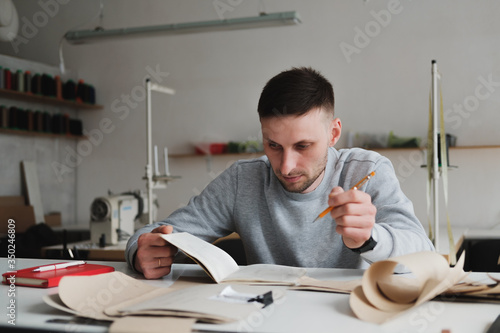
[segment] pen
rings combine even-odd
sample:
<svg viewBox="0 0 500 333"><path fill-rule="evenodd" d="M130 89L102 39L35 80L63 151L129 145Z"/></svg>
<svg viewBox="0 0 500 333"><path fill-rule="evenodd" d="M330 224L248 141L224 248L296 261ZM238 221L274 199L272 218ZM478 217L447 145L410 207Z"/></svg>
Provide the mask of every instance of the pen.
<svg viewBox="0 0 500 333"><path fill-rule="evenodd" d="M42 272L55 270L60 269L64 269L69 267L78 266L86 264L86 262L84 261L78 261L74 262L64 263L51 265L43 266L39 267L34 269L33 272Z"/></svg>
<svg viewBox="0 0 500 333"><path fill-rule="evenodd" d="M371 173L366 176L353 186L351 189L357 189L359 188L375 175L375 171L372 171ZM313 223L322 218L330 212L333 208L333 206L329 206L329 207L319 214L317 218L313 221Z"/></svg>

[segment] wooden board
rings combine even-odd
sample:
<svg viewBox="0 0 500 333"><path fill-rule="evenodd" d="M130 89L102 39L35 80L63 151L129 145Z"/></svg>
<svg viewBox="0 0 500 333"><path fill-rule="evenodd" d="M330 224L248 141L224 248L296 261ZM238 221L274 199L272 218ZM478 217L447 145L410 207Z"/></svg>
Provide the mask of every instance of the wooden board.
<svg viewBox="0 0 500 333"><path fill-rule="evenodd" d="M43 209L38 178L36 164L34 161L29 161L23 160L21 163L22 167L23 181L23 185L29 205L33 206L35 214L35 218L37 223L44 223L45 221Z"/></svg>

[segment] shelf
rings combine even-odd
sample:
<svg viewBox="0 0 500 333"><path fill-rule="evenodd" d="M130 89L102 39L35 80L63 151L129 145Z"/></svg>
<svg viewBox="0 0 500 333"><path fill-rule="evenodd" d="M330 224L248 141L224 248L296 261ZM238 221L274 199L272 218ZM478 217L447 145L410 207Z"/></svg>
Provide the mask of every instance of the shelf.
<svg viewBox="0 0 500 333"><path fill-rule="evenodd" d="M384 147L386 148L363 148L363 149L375 151L398 151L415 150L424 150L427 148L423 147L408 147L394 148L390 148Z"/></svg>
<svg viewBox="0 0 500 333"><path fill-rule="evenodd" d="M500 145L480 145L478 146L462 146L448 147L451 149L496 149L500 148Z"/></svg>
<svg viewBox="0 0 500 333"><path fill-rule="evenodd" d="M12 99L31 102L51 104L57 106L64 106L74 108L94 110L102 109L104 106L76 102L74 101L63 100L57 99L53 97L49 97L41 95L30 94L22 92L4 89L0 89L0 97L4 97Z"/></svg>
<svg viewBox="0 0 500 333"><path fill-rule="evenodd" d="M174 158L180 158L203 157L259 157L265 154L262 152L258 152L256 153L233 153L213 154L209 155L203 154L190 153L182 154L170 154L169 157ZM499 149L500 145L480 145L476 146L461 146L449 147L450 150L454 150L477 149ZM368 149L366 150L381 151L392 151L396 152L398 151L421 150L426 150L426 147L411 147L409 148L380 148ZM338 148L341 149L347 149L345 148Z"/></svg>
<svg viewBox="0 0 500 333"><path fill-rule="evenodd" d="M254 153L233 153L211 154L198 154L194 153L182 154L169 154L169 157L174 158L180 158L201 157L207 157L205 158L214 157L259 157L265 154L263 153L265 152L258 152Z"/></svg>
<svg viewBox="0 0 500 333"><path fill-rule="evenodd" d="M496 149L500 148L500 145L479 145L477 146L457 146L449 147L450 150L457 150L476 149ZM415 150L426 150L426 147L413 147L411 148L383 148L371 149L369 150L380 151L394 151Z"/></svg>
<svg viewBox="0 0 500 333"><path fill-rule="evenodd" d="M85 136L78 136L66 134L58 134L52 133L38 132L23 130L0 128L0 133L4 134L17 135L27 136L42 137L52 138L73 139L80 140L87 139L87 137Z"/></svg>

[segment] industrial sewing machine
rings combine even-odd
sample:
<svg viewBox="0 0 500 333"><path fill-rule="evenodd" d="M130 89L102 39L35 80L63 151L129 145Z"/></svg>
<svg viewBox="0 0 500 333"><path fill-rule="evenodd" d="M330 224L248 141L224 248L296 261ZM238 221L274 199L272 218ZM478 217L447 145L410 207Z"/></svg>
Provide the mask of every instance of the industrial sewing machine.
<svg viewBox="0 0 500 333"><path fill-rule="evenodd" d="M116 244L120 241L128 238L139 228L147 224L149 219L149 214L148 207L153 207L153 214L152 219L154 220L156 216L158 206L155 195L153 198L153 205L148 205L148 199L146 193L142 191L135 191L101 197L96 198L92 203L90 209L91 220L90 225L91 242L103 245Z"/></svg>

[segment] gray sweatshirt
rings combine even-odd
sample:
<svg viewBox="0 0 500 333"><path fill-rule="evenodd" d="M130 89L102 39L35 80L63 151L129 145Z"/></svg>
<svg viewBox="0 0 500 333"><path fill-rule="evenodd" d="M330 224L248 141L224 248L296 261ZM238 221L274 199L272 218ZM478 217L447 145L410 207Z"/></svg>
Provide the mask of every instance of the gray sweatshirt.
<svg viewBox="0 0 500 333"><path fill-rule="evenodd" d="M414 214L412 202L403 194L390 161L376 152L356 148L337 150L330 147L324 179L314 191L305 194L288 192L282 187L265 156L255 159L238 161L224 171L203 190L201 194L192 198L188 205L175 211L167 219L139 229L128 242L126 250L126 260L131 266L137 249L137 239L140 235L162 225L172 225L175 233L185 231L210 242L234 232L240 234L249 264L264 263L306 267L353 268L366 268L369 263L409 253L434 249L422 226ZM340 186L346 191L372 171L377 174L360 189L371 195L372 202L377 208L376 222L371 235L378 243L375 248L360 255L347 248L335 230L335 221L328 215L312 224L312 220L328 206L328 195L333 187Z"/></svg>

